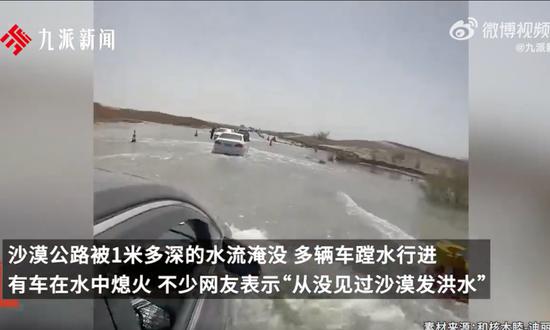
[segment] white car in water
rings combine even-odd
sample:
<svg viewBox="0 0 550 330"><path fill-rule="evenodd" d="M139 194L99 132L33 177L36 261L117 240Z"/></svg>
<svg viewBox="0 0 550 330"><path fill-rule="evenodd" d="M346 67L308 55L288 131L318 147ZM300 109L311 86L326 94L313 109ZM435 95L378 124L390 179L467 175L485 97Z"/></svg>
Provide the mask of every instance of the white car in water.
<svg viewBox="0 0 550 330"><path fill-rule="evenodd" d="M214 132L213 139L215 140L221 136L221 134L228 133L232 133L233 131L232 129L228 128L217 128Z"/></svg>
<svg viewBox="0 0 550 330"><path fill-rule="evenodd" d="M246 143L242 134L235 133L231 132L232 133L222 133L219 137L215 139L213 148L211 153L218 153L230 155L244 156L248 149L248 144Z"/></svg>

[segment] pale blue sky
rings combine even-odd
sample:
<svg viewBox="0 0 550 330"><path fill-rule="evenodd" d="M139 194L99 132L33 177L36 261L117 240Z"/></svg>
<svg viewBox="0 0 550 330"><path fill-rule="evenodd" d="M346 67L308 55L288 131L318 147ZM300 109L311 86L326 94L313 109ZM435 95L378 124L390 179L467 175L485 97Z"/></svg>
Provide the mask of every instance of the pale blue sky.
<svg viewBox="0 0 550 330"><path fill-rule="evenodd" d="M114 28L116 32L116 48L115 52L95 51L95 101L114 106L160 111L209 120L283 131L293 131L309 134L319 130L330 130L332 138L390 140L451 156L466 157L468 150L468 44L450 39L447 31L452 23L468 16L468 5L464 2L238 2L95 2L95 28Z"/></svg>

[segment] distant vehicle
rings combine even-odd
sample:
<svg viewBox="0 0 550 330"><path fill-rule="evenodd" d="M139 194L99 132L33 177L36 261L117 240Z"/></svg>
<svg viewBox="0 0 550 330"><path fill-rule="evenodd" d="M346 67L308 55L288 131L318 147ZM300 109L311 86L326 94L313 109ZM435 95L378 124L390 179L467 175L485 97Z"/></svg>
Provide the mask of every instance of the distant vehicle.
<svg viewBox="0 0 550 330"><path fill-rule="evenodd" d="M256 130L252 127L248 127L244 125L240 125L238 129L239 131L241 130L249 132L253 132Z"/></svg>
<svg viewBox="0 0 550 330"><path fill-rule="evenodd" d="M236 132L243 135L244 136L244 140L245 142L249 142L250 140L250 134L248 130L244 129L238 129Z"/></svg>
<svg viewBox="0 0 550 330"><path fill-rule="evenodd" d="M213 135L214 140L220 137L221 134L226 133L232 133L233 131L232 129L228 128L217 128L214 133L214 137Z"/></svg>
<svg viewBox="0 0 550 330"><path fill-rule="evenodd" d="M243 135L238 133L222 133L214 142L212 153L219 153L223 154L232 155L244 156L248 149L248 145L245 141Z"/></svg>

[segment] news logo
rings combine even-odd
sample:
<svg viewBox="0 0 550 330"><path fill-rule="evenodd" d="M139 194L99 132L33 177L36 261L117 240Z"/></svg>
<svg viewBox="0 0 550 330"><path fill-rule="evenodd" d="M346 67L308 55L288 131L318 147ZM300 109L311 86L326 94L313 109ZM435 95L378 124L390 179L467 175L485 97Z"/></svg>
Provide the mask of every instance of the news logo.
<svg viewBox="0 0 550 330"><path fill-rule="evenodd" d="M14 45L13 55L16 56L20 53L22 49L24 49L27 45L32 39L16 24L14 24L7 33L3 35L3 36L0 40L0 42L4 43L7 49Z"/></svg>
<svg viewBox="0 0 550 330"><path fill-rule="evenodd" d="M478 26L478 23L476 19L472 17L468 17L467 22L463 20L459 20L450 27L449 34L453 39L461 41L463 40L467 40L473 37L475 30Z"/></svg>

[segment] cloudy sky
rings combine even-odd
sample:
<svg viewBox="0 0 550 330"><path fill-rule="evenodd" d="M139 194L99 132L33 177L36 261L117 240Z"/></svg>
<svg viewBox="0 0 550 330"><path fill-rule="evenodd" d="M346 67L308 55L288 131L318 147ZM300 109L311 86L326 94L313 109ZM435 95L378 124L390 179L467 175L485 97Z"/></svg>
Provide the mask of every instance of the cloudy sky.
<svg viewBox="0 0 550 330"><path fill-rule="evenodd" d="M345 2L169 2L95 2L95 28L114 28L116 32L116 47L115 51L95 51L95 101L108 105L158 111L216 121L282 131L293 131L309 134L319 130L329 130L333 139L369 139L394 141L451 156L468 157L468 44L450 39L448 31L451 24L468 16L468 5L463 2Z"/></svg>

